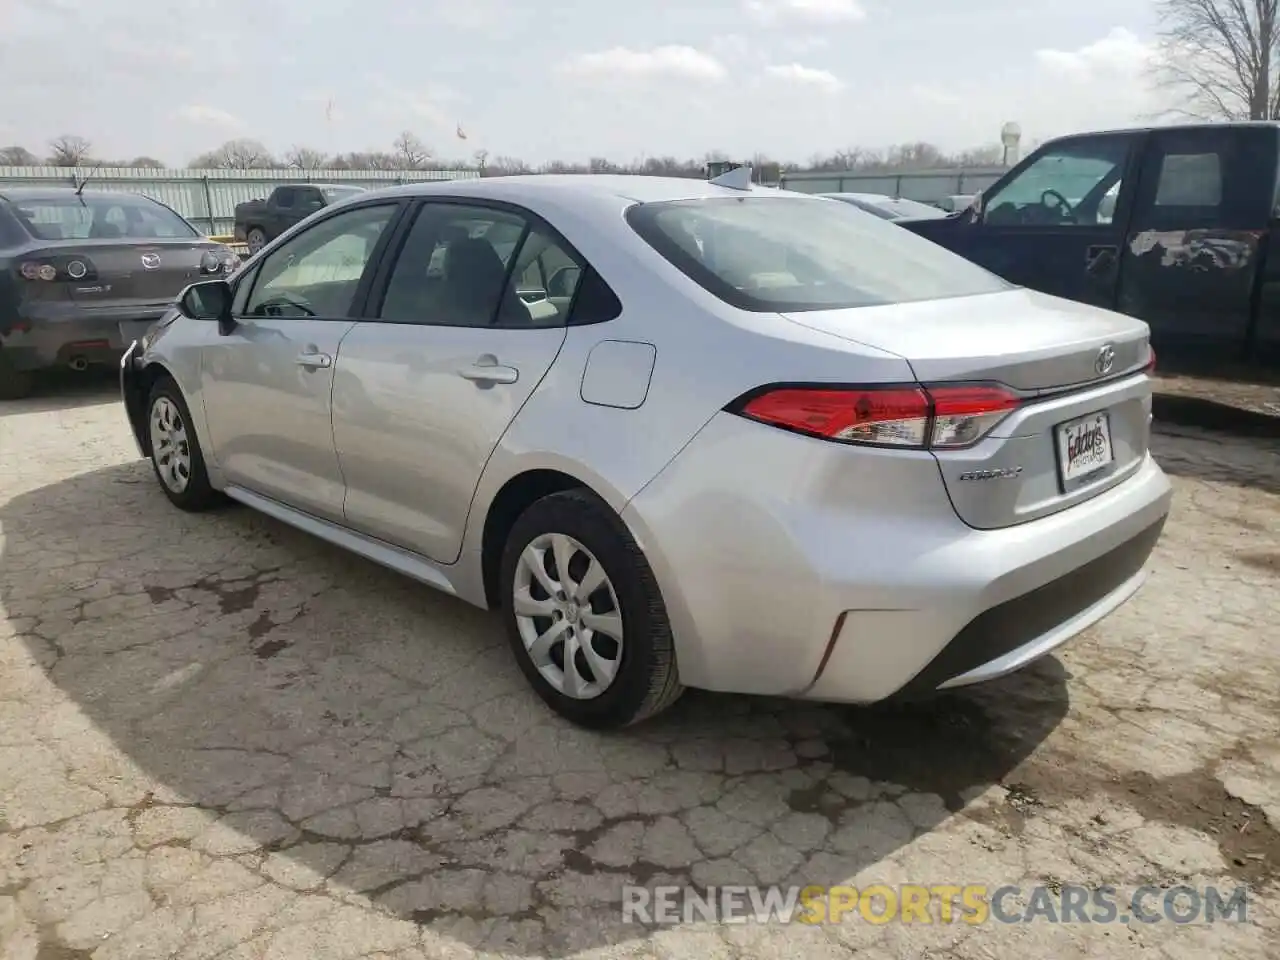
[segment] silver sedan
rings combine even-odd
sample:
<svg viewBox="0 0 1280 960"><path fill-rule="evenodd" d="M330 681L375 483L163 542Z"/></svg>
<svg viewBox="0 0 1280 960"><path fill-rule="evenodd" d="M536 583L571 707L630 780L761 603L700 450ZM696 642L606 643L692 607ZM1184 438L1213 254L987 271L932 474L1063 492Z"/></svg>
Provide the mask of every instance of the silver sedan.
<svg viewBox="0 0 1280 960"><path fill-rule="evenodd" d="M541 698L571 721L598 728L631 724L670 706L685 687L867 704L996 678L1041 657L1133 596L1170 507L1170 485L1148 452L1152 354L1143 322L1017 288L926 240L848 205L780 191L689 180L596 176L539 176L415 184L367 194L323 209L269 245L230 278L195 284L122 361L122 392L141 455L151 459L162 491L179 509L203 510L228 497L505 617L514 657Z"/></svg>

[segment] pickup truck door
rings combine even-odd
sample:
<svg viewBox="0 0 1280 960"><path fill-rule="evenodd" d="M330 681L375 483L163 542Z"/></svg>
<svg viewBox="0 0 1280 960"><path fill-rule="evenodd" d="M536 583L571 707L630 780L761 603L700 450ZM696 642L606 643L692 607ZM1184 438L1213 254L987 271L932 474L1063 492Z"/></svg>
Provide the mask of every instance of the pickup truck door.
<svg viewBox="0 0 1280 960"><path fill-rule="evenodd" d="M1260 256L1271 220L1275 192L1277 141L1275 128L1226 125L1151 131L1146 142L1122 264L1119 309L1151 324L1153 344L1182 354L1193 350L1199 358L1239 355L1249 335L1255 285L1260 269Z"/></svg>
<svg viewBox="0 0 1280 960"><path fill-rule="evenodd" d="M342 340L354 326L355 308L402 205L386 201L346 208L317 222L280 245L237 281L232 305L237 327L203 348L201 371L202 392L213 457L230 483L326 520L341 522L345 488L333 442L331 401L336 360Z"/></svg>
<svg viewBox="0 0 1280 960"><path fill-rule="evenodd" d="M1052 142L1033 153L984 193L979 213L938 220L913 221L905 225L1016 284L1069 299L1110 308L1116 305L1126 221L1131 203L1140 134L1124 132L1066 138Z"/></svg>

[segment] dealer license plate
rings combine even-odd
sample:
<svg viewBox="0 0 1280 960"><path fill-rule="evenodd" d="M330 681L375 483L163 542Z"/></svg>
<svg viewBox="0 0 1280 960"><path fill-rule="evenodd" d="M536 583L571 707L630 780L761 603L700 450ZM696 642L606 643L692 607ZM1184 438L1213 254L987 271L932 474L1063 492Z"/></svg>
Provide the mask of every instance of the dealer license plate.
<svg viewBox="0 0 1280 960"><path fill-rule="evenodd" d="M1064 487L1071 487L1112 463L1114 457L1108 415L1104 412L1097 412L1057 426L1056 437L1060 478Z"/></svg>

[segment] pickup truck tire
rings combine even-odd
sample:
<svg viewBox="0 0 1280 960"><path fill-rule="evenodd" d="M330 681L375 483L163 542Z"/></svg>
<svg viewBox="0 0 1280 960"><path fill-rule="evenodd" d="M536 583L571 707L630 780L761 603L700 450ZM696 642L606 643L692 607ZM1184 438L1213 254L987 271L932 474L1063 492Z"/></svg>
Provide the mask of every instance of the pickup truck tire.
<svg viewBox="0 0 1280 960"><path fill-rule="evenodd" d="M247 233L246 239L248 248L251 255L255 254L265 246L267 241L265 233L260 227L253 227Z"/></svg>
<svg viewBox="0 0 1280 960"><path fill-rule="evenodd" d="M19 371L14 369L12 363L6 356L4 351L0 349L0 400L18 400L29 396L34 389L35 381L33 374L27 371Z"/></svg>

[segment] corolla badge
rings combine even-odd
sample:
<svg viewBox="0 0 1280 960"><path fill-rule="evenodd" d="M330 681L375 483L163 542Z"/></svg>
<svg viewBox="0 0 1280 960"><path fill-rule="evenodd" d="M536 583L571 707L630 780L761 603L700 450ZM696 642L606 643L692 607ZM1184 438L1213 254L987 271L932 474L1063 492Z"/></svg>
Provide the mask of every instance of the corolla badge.
<svg viewBox="0 0 1280 960"><path fill-rule="evenodd" d="M1115 358L1115 351L1111 344L1107 344L1101 348L1095 360L1094 367L1096 373L1100 376L1105 375L1110 372L1114 364Z"/></svg>
<svg viewBox="0 0 1280 960"><path fill-rule="evenodd" d="M144 268L150 270L158 269L161 265L161 259L158 253L145 253L141 255L141 261Z"/></svg>

